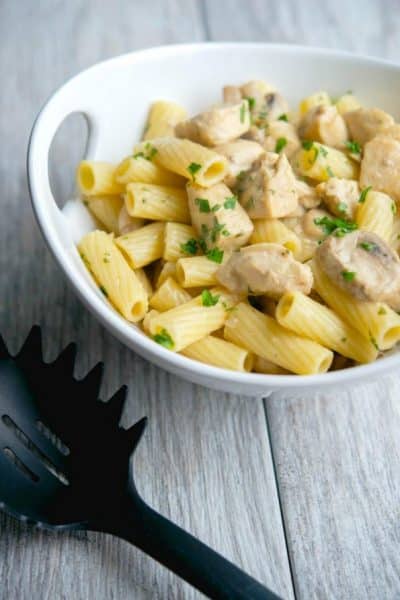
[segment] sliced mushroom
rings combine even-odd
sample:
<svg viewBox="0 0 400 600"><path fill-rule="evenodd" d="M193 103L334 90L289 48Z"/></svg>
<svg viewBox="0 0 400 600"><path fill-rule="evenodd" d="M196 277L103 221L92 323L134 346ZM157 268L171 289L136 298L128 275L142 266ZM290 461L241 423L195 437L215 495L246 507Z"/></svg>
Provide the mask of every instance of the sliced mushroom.
<svg viewBox="0 0 400 600"><path fill-rule="evenodd" d="M227 143L241 136L250 129L250 114L248 102L243 100L236 103L223 104L213 107L209 110L199 114L192 118L181 122L176 125L175 130L177 137L190 139L192 141L208 146L212 146Z"/></svg>
<svg viewBox="0 0 400 600"><path fill-rule="evenodd" d="M378 301L385 302L395 310L400 310L400 260L398 256L380 237L373 233L361 230L357 230L342 237L330 236L320 245L316 252L316 257L324 271L334 283L351 294L355 298L362 301Z"/></svg>
<svg viewBox="0 0 400 600"><path fill-rule="evenodd" d="M281 150L289 159L300 147L300 140L293 124L282 120L278 120L270 123L266 132L266 136L263 145L266 150L272 152L279 152L281 146Z"/></svg>
<svg viewBox="0 0 400 600"><path fill-rule="evenodd" d="M340 217L350 219L354 219L360 193L358 182L353 180L349 180L332 177L328 181L321 183L316 187L316 191L325 204L332 213Z"/></svg>
<svg viewBox="0 0 400 600"><path fill-rule="evenodd" d="M248 140L238 140L215 147L216 152L226 157L229 162L229 168L228 175L225 177L224 182L227 186L233 188L236 184L238 175L251 169L253 163L263 155L265 154L265 151L261 145L255 142Z"/></svg>
<svg viewBox="0 0 400 600"><path fill-rule="evenodd" d="M239 196L240 202L251 218L279 218L291 214L298 207L298 196L295 176L285 154L266 153L265 157L258 161L241 182Z"/></svg>
<svg viewBox="0 0 400 600"><path fill-rule="evenodd" d="M234 250L247 243L254 229L253 225L246 212L226 185L221 183L207 188L202 188L190 183L187 188L190 214L193 226L208 249L217 247L223 250Z"/></svg>
<svg viewBox="0 0 400 600"><path fill-rule="evenodd" d="M280 298L285 292L298 290L306 294L310 293L313 281L312 273L310 267L301 263L294 259L292 253L279 244L261 243L252 245L232 254L226 263L219 268L216 275L221 284L231 291L237 293L248 293L254 295L266 295L272 298Z"/></svg>
<svg viewBox="0 0 400 600"><path fill-rule="evenodd" d="M320 142L329 146L339 148L343 148L348 138L348 133L345 121L335 106L326 106L320 105L310 109L300 122L298 131L301 138Z"/></svg>
<svg viewBox="0 0 400 600"><path fill-rule="evenodd" d="M392 116L380 109L376 108L358 108L360 109L349 111L343 115L345 121L348 127L351 139L357 141L361 146L365 144L383 130L388 127L394 124L394 120Z"/></svg>
<svg viewBox="0 0 400 600"><path fill-rule="evenodd" d="M365 146L361 164L360 177L360 187L363 188L370 186L375 190L386 193L399 203L400 201L400 142L392 138L379 135L370 141Z"/></svg>

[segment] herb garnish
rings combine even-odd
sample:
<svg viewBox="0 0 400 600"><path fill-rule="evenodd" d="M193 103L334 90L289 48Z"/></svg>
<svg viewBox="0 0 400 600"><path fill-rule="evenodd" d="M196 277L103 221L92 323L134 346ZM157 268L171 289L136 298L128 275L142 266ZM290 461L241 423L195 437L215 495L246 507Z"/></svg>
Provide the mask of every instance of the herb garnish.
<svg viewBox="0 0 400 600"><path fill-rule="evenodd" d="M386 309L382 306L381 306L378 311L378 315L386 315L387 313Z"/></svg>
<svg viewBox="0 0 400 600"><path fill-rule="evenodd" d="M369 187L364 188L361 192L360 196L358 200L359 203L364 203L366 199L366 197L368 193L372 188L372 186L367 186Z"/></svg>
<svg viewBox="0 0 400 600"><path fill-rule="evenodd" d="M174 342L172 338L166 329L162 329L159 333L153 336L154 341L168 349L173 349L174 345L175 345Z"/></svg>
<svg viewBox="0 0 400 600"><path fill-rule="evenodd" d="M223 205L225 209L234 209L236 205L237 201L236 195L231 197L226 197Z"/></svg>
<svg viewBox="0 0 400 600"><path fill-rule="evenodd" d="M199 197L195 198L195 204L199 207L199 211L202 213L209 213L211 212L211 208L208 199L202 198L197 198Z"/></svg>
<svg viewBox="0 0 400 600"><path fill-rule="evenodd" d="M253 110L255 107L256 101L254 97L246 97L244 98L248 101L250 110Z"/></svg>
<svg viewBox="0 0 400 600"><path fill-rule="evenodd" d="M346 203L342 202L340 202L337 206L338 211L342 213L346 213L348 208L348 205Z"/></svg>
<svg viewBox="0 0 400 600"><path fill-rule="evenodd" d="M198 247L198 242L196 239L192 238L186 242L180 245L181 251L187 254L194 255L196 254Z"/></svg>
<svg viewBox="0 0 400 600"><path fill-rule="evenodd" d="M279 137L276 142L275 151L276 153L280 153L287 144L287 139L284 137Z"/></svg>
<svg viewBox="0 0 400 600"><path fill-rule="evenodd" d="M206 289L201 292L202 305L208 307L215 306L217 303L221 295L217 295L213 296L211 292Z"/></svg>
<svg viewBox="0 0 400 600"><path fill-rule="evenodd" d="M334 174L330 166L328 165L326 168L326 172L329 178L330 177L334 177Z"/></svg>
<svg viewBox="0 0 400 600"><path fill-rule="evenodd" d="M132 158L136 159L140 157L146 159L144 160L152 161L153 157L157 154L158 150L148 142L147 142L144 147L144 152L140 151L134 154Z"/></svg>
<svg viewBox="0 0 400 600"><path fill-rule="evenodd" d="M344 280L348 282L349 282L353 281L356 275L356 272L346 271L342 271L341 274Z"/></svg>
<svg viewBox="0 0 400 600"><path fill-rule="evenodd" d="M240 110L240 122L243 123L245 122L246 109L246 105L244 101L241 105Z"/></svg>
<svg viewBox="0 0 400 600"><path fill-rule="evenodd" d="M306 150L311 150L313 148L314 144L315 143L311 140L304 140L302 143L302 147Z"/></svg>
<svg viewBox="0 0 400 600"><path fill-rule="evenodd" d="M356 141L347 141L345 145L351 154L361 154L361 149L360 144Z"/></svg>
<svg viewBox="0 0 400 600"><path fill-rule="evenodd" d="M224 252L218 248L214 248L212 249L207 251L206 253L206 257L210 260L219 264L221 264L223 259Z"/></svg>
<svg viewBox="0 0 400 600"><path fill-rule="evenodd" d="M366 242L362 242L359 244L359 248L360 247L366 251L369 252L373 251L376 247L377 249L377 244L373 243Z"/></svg>
<svg viewBox="0 0 400 600"><path fill-rule="evenodd" d="M195 175L202 167L203 166L197 163L193 162L187 167L187 169L191 174L194 182L195 178Z"/></svg>
<svg viewBox="0 0 400 600"><path fill-rule="evenodd" d="M325 234L329 235L333 233L336 237L342 237L346 234L357 229L357 224L351 221L346 220L338 218L331 218L327 216L322 217L314 219L314 223L319 226L322 226Z"/></svg>
<svg viewBox="0 0 400 600"><path fill-rule="evenodd" d="M281 115L278 118L278 120L288 122L288 118L286 114L285 113Z"/></svg>

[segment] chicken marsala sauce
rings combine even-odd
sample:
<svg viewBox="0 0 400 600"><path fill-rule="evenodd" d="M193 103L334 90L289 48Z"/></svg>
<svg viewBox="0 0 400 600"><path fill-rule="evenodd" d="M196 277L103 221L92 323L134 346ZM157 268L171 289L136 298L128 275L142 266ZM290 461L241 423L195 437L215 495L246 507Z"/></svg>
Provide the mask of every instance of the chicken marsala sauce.
<svg viewBox="0 0 400 600"><path fill-rule="evenodd" d="M335 100L322 90L302 100L297 110L291 109L282 94L266 81L251 81L241 85L226 85L222 91L223 101L190 118L182 119L183 109L177 106L157 124L150 111L149 123L157 135L132 156L151 163L153 179L124 178L123 185L155 184L148 187L164 189L164 202L169 202L168 194L176 198L175 188L186 189L188 211L179 213L182 217L151 216L124 203L117 220L121 239L132 239L152 221L168 222L162 249L153 258L140 263L141 276L153 277L154 292L148 297L151 311L146 313L144 331L165 347L218 366L233 368L222 355L234 350L247 354L239 359L251 369L266 373L317 373L319 367L298 367L277 350L276 344L288 344L288 353L296 353L289 344L305 344L304 355L322 352L319 369L342 368L373 360L384 350L394 346L400 339L400 221L396 211L400 200L400 124L380 108L365 108L350 91ZM186 170L176 164L166 150L169 139L172 147L178 140L191 142L190 150L208 152L207 161L217 156L221 177L211 186L197 178L203 167L199 160L190 160ZM195 305L198 297L198 306L213 309L223 305L227 314L208 319L202 334L182 336L177 327L186 307ZM168 247L175 231L184 236L174 254ZM191 267L201 263L202 274L191 279ZM359 354L354 348L364 344L368 351ZM213 344L219 347L219 358L214 354ZM124 245L124 256L133 259ZM187 316L186 328L194 327ZM164 272L169 274L168 279L158 276ZM169 298L164 304L168 288Z"/></svg>

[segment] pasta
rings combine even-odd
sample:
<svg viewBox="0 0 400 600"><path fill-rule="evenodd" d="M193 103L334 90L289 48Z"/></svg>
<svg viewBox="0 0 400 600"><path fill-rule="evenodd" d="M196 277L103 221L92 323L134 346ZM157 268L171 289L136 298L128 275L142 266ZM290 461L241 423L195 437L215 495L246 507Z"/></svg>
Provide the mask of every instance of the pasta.
<svg viewBox="0 0 400 600"><path fill-rule="evenodd" d="M219 367L239 371L251 371L254 363L254 356L246 350L236 345L214 336L215 335L209 335L186 347L181 353L192 359Z"/></svg>
<svg viewBox="0 0 400 600"><path fill-rule="evenodd" d="M175 221L189 224L190 220L186 195L184 190L167 186L162 186L150 184L136 183L130 183L126 186L125 205L128 213L133 217L140 217L151 220Z"/></svg>
<svg viewBox="0 0 400 600"><path fill-rule="evenodd" d="M198 246L196 240L196 232L192 226L178 223L171 222L166 224L164 239L164 248L163 257L165 261L169 261L176 262L177 260L197 253Z"/></svg>
<svg viewBox="0 0 400 600"><path fill-rule="evenodd" d="M301 375L326 372L329 368L333 359L333 353L319 344L308 339L299 336L291 332L280 325L272 318L258 311L245 303L239 303L225 324L224 336L227 340L243 347L269 361L293 372Z"/></svg>
<svg viewBox="0 0 400 600"><path fill-rule="evenodd" d="M87 196L99 195L116 194L123 192L123 186L115 181L115 165L106 162L96 161L82 161L79 165L77 171L77 182L81 193Z"/></svg>
<svg viewBox="0 0 400 600"><path fill-rule="evenodd" d="M162 257L163 251L163 243L165 224L159 222L155 222L120 237L116 238L115 242L122 252L133 269L139 268L149 264Z"/></svg>
<svg viewBox="0 0 400 600"><path fill-rule="evenodd" d="M90 211L106 229L108 231L117 234L119 233L119 216L124 203L120 196L112 195L108 195L104 196L87 196L84 201Z"/></svg>
<svg viewBox="0 0 400 600"><path fill-rule="evenodd" d="M78 249L85 264L95 278L102 293L121 313L128 321L135 322L140 321L144 317L147 310L147 296L142 284L136 274L132 271L113 241L112 235L99 231L95 231L86 235L78 245Z"/></svg>
<svg viewBox="0 0 400 600"><path fill-rule="evenodd" d="M163 167L173 172L183 176L201 186L205 187L209 187L223 180L228 171L228 166L227 159L223 156L218 154L214 151L198 144L185 139L167 138L154 139L153 144L157 152L155 156L155 161Z"/></svg>
<svg viewBox="0 0 400 600"><path fill-rule="evenodd" d="M332 349L342 355L361 363L370 362L376 359L378 352L369 339L363 336L339 317L329 308L297 291L285 294L280 300L276 310L276 319L281 325L303 337L311 339L328 348Z"/></svg>
<svg viewBox="0 0 400 600"><path fill-rule="evenodd" d="M157 165L149 157L142 156L143 152L139 152L134 155L123 160L117 167L115 171L115 180L119 183L125 185L132 182L153 184L177 187L182 187L185 182L184 178L162 168Z"/></svg>
<svg viewBox="0 0 400 600"><path fill-rule="evenodd" d="M392 236L395 210L395 205L393 201L388 195L370 190L365 196L364 202L358 205L356 216L356 221L360 229L362 229L373 232L380 236L384 241L390 242Z"/></svg>
<svg viewBox="0 0 400 600"><path fill-rule="evenodd" d="M174 102L158 101L152 104L148 117L143 137L144 140L150 140L154 138L174 135L174 129L176 125L187 117L187 110Z"/></svg>
<svg viewBox="0 0 400 600"><path fill-rule="evenodd" d="M77 246L84 265L109 304L131 323L137 323L154 342L184 357L228 370L272 376L292 374L306 376L372 362L400 343L400 217L396 214L400 203L400 125L382 109L364 107L350 91L335 99L323 90L303 98L296 110L269 82L255 80L223 88L223 103L205 107L198 115L188 115L184 106L160 99L150 106L143 139L133 143L132 153L116 165L109 162L85 160L78 165L76 176L81 199L98 223L96 230L84 236Z"/></svg>

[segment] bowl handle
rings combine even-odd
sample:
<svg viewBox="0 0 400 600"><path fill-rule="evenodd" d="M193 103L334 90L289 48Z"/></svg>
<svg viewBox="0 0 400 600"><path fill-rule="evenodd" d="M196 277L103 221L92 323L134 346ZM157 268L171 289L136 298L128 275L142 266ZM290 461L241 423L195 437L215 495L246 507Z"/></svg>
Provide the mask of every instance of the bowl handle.
<svg viewBox="0 0 400 600"><path fill-rule="evenodd" d="M27 155L27 168L28 182L33 208L40 224L47 218L58 216L60 212L51 190L49 178L49 155L51 144L58 129L67 116L77 112L85 117L88 127L88 140L85 155L90 156L94 154L98 142L99 122L93 107L84 106L82 102L78 105L76 102L77 94L73 94L67 83L67 89L61 88L46 104L40 112L33 126L29 141Z"/></svg>

